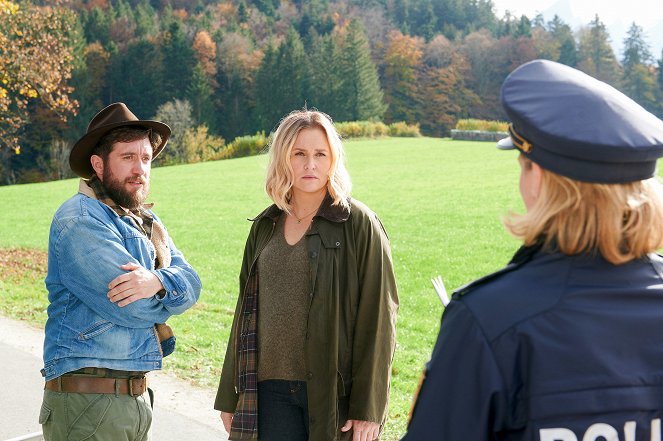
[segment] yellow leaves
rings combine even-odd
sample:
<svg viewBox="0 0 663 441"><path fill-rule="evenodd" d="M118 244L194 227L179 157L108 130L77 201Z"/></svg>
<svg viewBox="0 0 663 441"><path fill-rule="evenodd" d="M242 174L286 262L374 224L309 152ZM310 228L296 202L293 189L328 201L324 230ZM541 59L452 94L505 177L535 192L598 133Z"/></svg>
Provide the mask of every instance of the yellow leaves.
<svg viewBox="0 0 663 441"><path fill-rule="evenodd" d="M72 89L68 84L72 70L72 42L70 34L70 25L76 17L67 8L55 6L38 6L28 3L21 5L20 12L17 5L9 0L0 0L0 112L3 116L0 122L0 144L11 148L16 154L20 154L19 139L18 133L29 120L29 104L33 101L39 101L39 106L52 110L63 120L67 114L75 114L78 104L75 100L68 99ZM60 0L52 0L56 6Z"/></svg>
<svg viewBox="0 0 663 441"><path fill-rule="evenodd" d="M18 12L19 8L18 4L16 4L7 0L0 0L0 15L3 14L15 15Z"/></svg>
<svg viewBox="0 0 663 441"><path fill-rule="evenodd" d="M37 91L31 87L27 87L27 88L24 87L19 89L18 93L29 98L36 98L39 96Z"/></svg>

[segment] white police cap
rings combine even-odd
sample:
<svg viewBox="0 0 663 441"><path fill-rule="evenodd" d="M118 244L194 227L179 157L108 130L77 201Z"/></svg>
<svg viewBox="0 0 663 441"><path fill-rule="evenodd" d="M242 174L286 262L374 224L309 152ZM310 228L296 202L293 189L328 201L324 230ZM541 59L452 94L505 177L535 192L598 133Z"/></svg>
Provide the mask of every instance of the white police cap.
<svg viewBox="0 0 663 441"><path fill-rule="evenodd" d="M518 149L527 157L544 168L556 173L576 180L597 183L623 183L651 178L655 175L657 159L663 155L663 122L616 89L571 67L547 60L534 60L515 69L504 81L501 92L502 105L511 122L509 129L510 137L498 142L498 149Z"/></svg>

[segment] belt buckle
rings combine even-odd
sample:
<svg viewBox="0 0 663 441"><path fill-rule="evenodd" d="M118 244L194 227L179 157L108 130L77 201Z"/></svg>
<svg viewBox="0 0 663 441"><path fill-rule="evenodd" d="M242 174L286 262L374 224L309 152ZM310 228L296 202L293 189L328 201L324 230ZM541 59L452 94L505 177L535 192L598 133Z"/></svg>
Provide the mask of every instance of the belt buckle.
<svg viewBox="0 0 663 441"><path fill-rule="evenodd" d="M131 377L128 379L129 387L129 395L132 397L137 397L143 394L144 392L143 388L146 377ZM134 380L143 380L140 384L139 390L134 393Z"/></svg>

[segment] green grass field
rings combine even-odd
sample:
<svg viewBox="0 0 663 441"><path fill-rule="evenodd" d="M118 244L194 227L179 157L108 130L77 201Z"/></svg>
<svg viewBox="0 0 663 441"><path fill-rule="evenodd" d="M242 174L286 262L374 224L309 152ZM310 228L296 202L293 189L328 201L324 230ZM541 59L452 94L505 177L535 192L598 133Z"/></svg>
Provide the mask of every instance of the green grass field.
<svg viewBox="0 0 663 441"><path fill-rule="evenodd" d="M519 244L504 231L500 220L509 210L522 211L518 191L518 168L515 152L499 152L492 143L468 142L429 138L387 138L376 140L359 140L346 142L348 165L354 186L353 195L378 213L390 237L400 298L396 355L394 363L389 417L384 440L398 439L405 431L407 416L420 373L431 352L439 327L442 307L429 281L433 276L441 274L449 291L471 280L505 265ZM177 245L200 274L205 288L195 309L171 321L178 337L178 350L165 363L167 369L210 388L216 388L238 291L238 273L249 223L246 219L259 213L269 202L262 188L267 158L263 156L153 169L151 200L156 202L154 210L162 218ZM17 248L46 250L51 217L59 205L77 190L77 181L68 180L50 183L0 187L0 249ZM22 265L4 263L0 276L0 313L39 324L45 323L47 300L43 280L45 270L37 252L21 255Z"/></svg>

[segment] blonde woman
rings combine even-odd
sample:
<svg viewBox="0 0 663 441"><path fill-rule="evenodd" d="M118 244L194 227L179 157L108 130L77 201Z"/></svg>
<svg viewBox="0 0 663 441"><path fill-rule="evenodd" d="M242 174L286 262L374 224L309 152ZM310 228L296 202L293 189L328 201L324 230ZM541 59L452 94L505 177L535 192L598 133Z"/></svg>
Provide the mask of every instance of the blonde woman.
<svg viewBox="0 0 663 441"><path fill-rule="evenodd" d="M238 439L325 441L343 439L362 441L377 439L386 418L391 366L395 343L395 321L398 301L388 238L377 216L363 204L350 198L351 182L344 164L343 146L330 118L321 112L305 110L292 112L282 120L273 137L265 188L274 203L254 219L247 241L240 276L240 292L215 404L231 440Z"/></svg>
<svg viewBox="0 0 663 441"><path fill-rule="evenodd" d="M502 103L512 122L508 139L499 142L498 147L519 150L520 191L527 213L509 217L505 225L524 244L506 268L457 290L444 314L441 330L404 440L433 440L642 441L661 440L661 420L663 416L663 346L660 339L663 328L663 258L654 252L663 246L663 189L656 176L656 160L663 155L663 123L612 87L571 68L550 61L536 60L519 67L503 82Z"/></svg>

